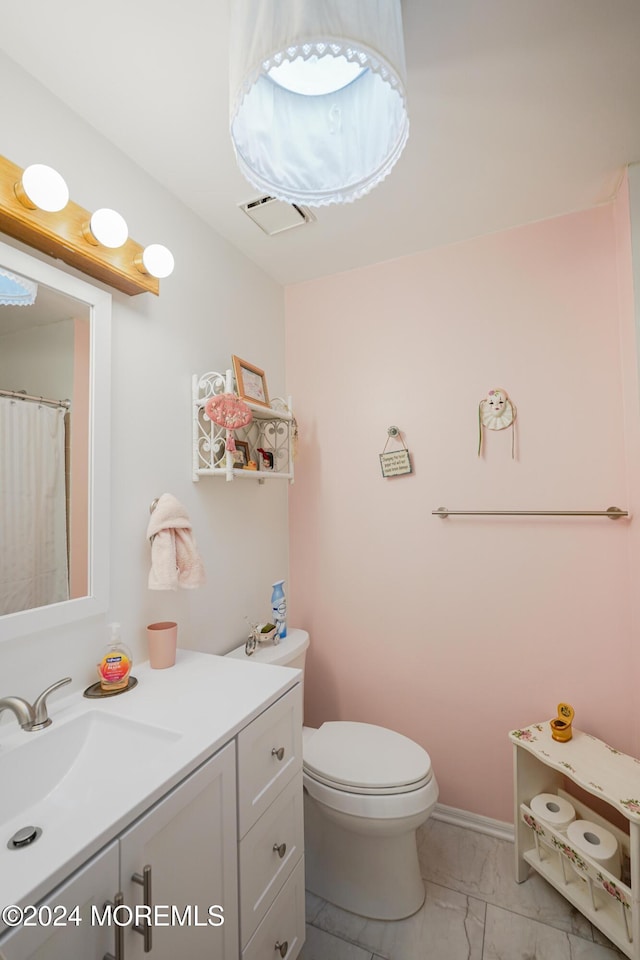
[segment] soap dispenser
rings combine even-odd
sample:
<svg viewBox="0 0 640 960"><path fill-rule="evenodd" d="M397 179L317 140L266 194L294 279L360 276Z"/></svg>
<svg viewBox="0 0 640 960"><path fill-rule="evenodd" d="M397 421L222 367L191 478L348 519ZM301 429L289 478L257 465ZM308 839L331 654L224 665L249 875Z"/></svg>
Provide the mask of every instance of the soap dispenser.
<svg viewBox="0 0 640 960"><path fill-rule="evenodd" d="M129 648L121 642L121 627L119 623L110 623L108 627L110 637L104 654L98 665L98 671L101 689L106 692L113 692L124 689L128 686L132 663L132 656Z"/></svg>

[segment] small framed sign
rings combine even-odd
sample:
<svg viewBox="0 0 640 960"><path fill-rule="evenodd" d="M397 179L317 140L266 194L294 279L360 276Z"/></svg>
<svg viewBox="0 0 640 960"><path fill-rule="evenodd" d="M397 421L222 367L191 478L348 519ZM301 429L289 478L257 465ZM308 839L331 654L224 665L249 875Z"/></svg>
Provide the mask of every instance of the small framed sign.
<svg viewBox="0 0 640 960"><path fill-rule="evenodd" d="M390 452L384 452L379 455L383 477L392 477L412 473L412 468L408 449L403 449Z"/></svg>

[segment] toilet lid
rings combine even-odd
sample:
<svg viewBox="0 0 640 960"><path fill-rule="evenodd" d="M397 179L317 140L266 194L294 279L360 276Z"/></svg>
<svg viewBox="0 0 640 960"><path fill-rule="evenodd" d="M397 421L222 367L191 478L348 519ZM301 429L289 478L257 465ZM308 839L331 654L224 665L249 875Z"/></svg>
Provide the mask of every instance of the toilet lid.
<svg viewBox="0 0 640 960"><path fill-rule="evenodd" d="M431 778L431 762L428 753L412 740L396 732L371 724L345 721L325 722L304 744L304 768L307 773L321 782L354 792L406 792L417 789Z"/></svg>

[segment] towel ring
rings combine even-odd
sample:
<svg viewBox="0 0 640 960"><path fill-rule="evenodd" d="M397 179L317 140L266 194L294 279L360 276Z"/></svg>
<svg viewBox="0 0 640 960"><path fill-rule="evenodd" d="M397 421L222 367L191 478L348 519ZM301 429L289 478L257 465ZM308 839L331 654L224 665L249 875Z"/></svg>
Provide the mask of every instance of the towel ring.
<svg viewBox="0 0 640 960"><path fill-rule="evenodd" d="M155 510L159 501L159 498L155 498L151 503L149 509L149 513L152 514ZM150 544L152 544L157 534L153 534L149 539Z"/></svg>

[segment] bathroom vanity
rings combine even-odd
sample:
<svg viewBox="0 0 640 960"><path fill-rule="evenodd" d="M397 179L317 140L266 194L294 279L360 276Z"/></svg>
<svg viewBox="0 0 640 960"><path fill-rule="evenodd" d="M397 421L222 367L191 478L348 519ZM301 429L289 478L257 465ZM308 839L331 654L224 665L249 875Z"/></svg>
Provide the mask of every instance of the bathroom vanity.
<svg viewBox="0 0 640 960"><path fill-rule="evenodd" d="M558 742L552 738L549 721L512 731L509 735L514 747L516 879L521 882L527 879L530 867L536 870L632 960L640 960L640 760L626 755L593 736L573 729L573 738L567 742ZM581 850L575 850L565 834L534 814L530 805L534 796L544 793L554 794L572 804L578 818L597 824L616 837L623 862L622 880L613 875L602 865ZM623 830L564 789L565 779L571 781L621 814L627 822L627 830Z"/></svg>
<svg viewBox="0 0 640 960"><path fill-rule="evenodd" d="M0 776L8 794L0 798L0 906L17 905L0 923L1 960L26 960L31 957L130 960L150 951L159 960L185 956L192 960L271 960L275 956L295 960L304 942L304 874L302 812L302 712L300 670L254 664L182 650L174 669L152 670L144 663L133 670L139 685L125 694L99 701L84 699L80 693L50 703L51 728L31 734L3 723L0 739ZM23 848L7 849L7 841L25 825L41 828L41 836Z"/></svg>

